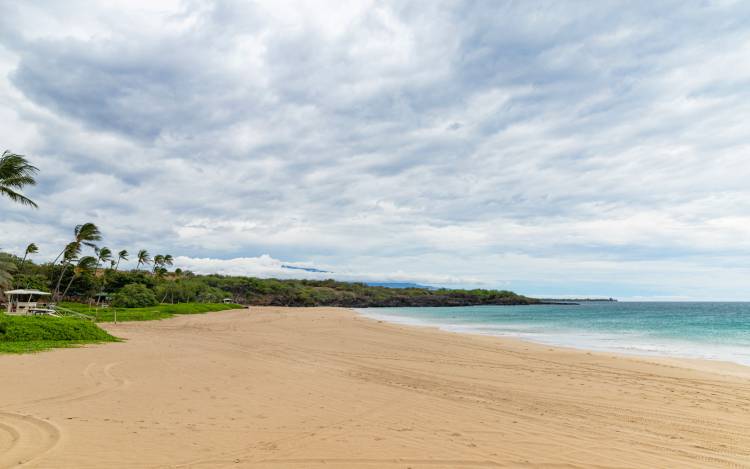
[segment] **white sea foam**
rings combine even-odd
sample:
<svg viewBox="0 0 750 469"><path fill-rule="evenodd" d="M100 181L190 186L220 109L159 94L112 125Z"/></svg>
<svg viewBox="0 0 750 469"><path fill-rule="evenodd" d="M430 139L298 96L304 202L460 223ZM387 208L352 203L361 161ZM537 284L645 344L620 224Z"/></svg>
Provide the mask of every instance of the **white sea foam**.
<svg viewBox="0 0 750 469"><path fill-rule="evenodd" d="M512 337L552 346L557 346L594 351L647 356L660 356L716 360L736 363L750 367L750 347L731 345L710 344L681 340L658 338L639 333L623 332L617 334L578 329L561 329L538 324L522 324L468 323L444 321L448 318L420 318L399 314L384 314L374 309L358 309L359 313L370 318L397 324L426 327L433 327L449 332L504 337Z"/></svg>

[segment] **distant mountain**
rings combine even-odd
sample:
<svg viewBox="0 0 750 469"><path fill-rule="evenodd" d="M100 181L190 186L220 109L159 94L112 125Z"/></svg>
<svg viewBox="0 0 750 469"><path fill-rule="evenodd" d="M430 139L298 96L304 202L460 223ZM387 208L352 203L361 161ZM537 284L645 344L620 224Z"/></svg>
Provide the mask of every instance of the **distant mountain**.
<svg viewBox="0 0 750 469"><path fill-rule="evenodd" d="M611 298L541 298L540 300L544 302L574 302L578 303L587 302L618 302L618 300L610 297Z"/></svg>
<svg viewBox="0 0 750 469"><path fill-rule="evenodd" d="M297 270L320 273L331 273L333 272L318 269L314 268L301 267L297 266L286 265L282 265L281 267L286 269Z"/></svg>
<svg viewBox="0 0 750 469"><path fill-rule="evenodd" d="M369 286L384 287L388 288L401 289L415 288L433 290L437 288L414 283L398 282L364 282Z"/></svg>

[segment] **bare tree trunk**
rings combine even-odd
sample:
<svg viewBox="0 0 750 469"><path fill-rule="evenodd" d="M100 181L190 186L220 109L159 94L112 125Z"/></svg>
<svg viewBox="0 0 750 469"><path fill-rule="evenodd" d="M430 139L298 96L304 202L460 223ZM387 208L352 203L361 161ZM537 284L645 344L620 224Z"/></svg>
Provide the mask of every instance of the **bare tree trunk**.
<svg viewBox="0 0 750 469"><path fill-rule="evenodd" d="M65 251L65 247L61 252L55 259L52 264L53 265L55 265L60 258L64 253ZM66 246L67 248L67 245Z"/></svg>
<svg viewBox="0 0 750 469"><path fill-rule="evenodd" d="M19 275L23 273L24 266L27 256L28 252L25 252L23 257L22 260L21 265L19 269Z"/></svg>
<svg viewBox="0 0 750 469"><path fill-rule="evenodd" d="M60 298L62 300L65 296L76 277L77 276L73 275L70 280L65 290Z"/></svg>
<svg viewBox="0 0 750 469"><path fill-rule="evenodd" d="M65 273L69 264L68 262L67 262L63 264L63 269L57 282L53 295L53 299L56 299L59 292L62 280Z"/></svg>

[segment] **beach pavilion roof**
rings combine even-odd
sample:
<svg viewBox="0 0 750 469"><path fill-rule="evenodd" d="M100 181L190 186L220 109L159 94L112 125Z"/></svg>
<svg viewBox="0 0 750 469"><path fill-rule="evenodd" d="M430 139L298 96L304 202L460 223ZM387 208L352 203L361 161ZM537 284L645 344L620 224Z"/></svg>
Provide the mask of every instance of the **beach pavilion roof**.
<svg viewBox="0 0 750 469"><path fill-rule="evenodd" d="M36 290L17 289L19 290L12 290L4 291L5 295L35 295L46 296L50 295L50 293L37 290Z"/></svg>

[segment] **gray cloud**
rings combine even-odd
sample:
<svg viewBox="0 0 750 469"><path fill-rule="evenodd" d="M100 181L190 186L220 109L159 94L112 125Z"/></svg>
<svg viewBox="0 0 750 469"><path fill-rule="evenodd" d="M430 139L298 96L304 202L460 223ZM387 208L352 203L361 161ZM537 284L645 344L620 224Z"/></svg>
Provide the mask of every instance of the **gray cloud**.
<svg viewBox="0 0 750 469"><path fill-rule="evenodd" d="M290 2L138 2L108 3L31 1L0 6L0 144L28 155L42 170L39 186L31 192L43 208L34 213L2 202L1 246L18 250L31 238L52 258L74 224L91 220L102 225L108 245L181 254L186 265L241 268L261 274L264 263L226 260L268 258L355 275L498 286L552 294L576 293L741 298L748 276L750 211L747 154L750 67L745 65L750 46L750 7L742 3L631 2L599 4L588 2Z"/></svg>

